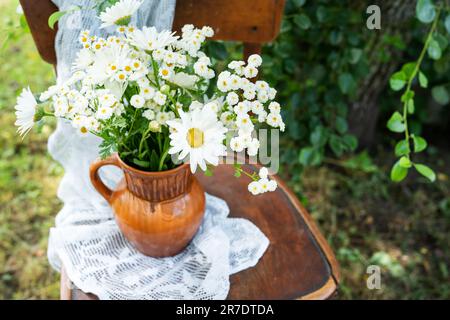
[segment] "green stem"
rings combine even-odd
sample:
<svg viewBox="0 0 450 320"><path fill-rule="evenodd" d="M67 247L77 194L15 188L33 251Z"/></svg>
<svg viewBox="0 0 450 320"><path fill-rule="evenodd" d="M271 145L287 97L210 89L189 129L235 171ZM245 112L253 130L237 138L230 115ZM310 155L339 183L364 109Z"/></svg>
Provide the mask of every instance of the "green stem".
<svg viewBox="0 0 450 320"><path fill-rule="evenodd" d="M240 167L235 167L235 169L241 173L245 174L247 176L253 180L254 181L258 181L258 178L255 177L255 172L252 174L249 173L245 171Z"/></svg>
<svg viewBox="0 0 450 320"><path fill-rule="evenodd" d="M147 134L150 132L150 128L148 128L144 133L142 136L139 146L139 149L138 154L140 159L142 153L142 149L144 145L145 140L147 139Z"/></svg>
<svg viewBox="0 0 450 320"><path fill-rule="evenodd" d="M159 163L158 171L161 171L162 169L163 164L164 166L165 158L166 158L168 154L169 148L167 148L162 155Z"/></svg>
<svg viewBox="0 0 450 320"><path fill-rule="evenodd" d="M436 29L439 18L441 12L441 8L439 8L436 15L435 20L434 20L426 39L424 46L417 61L413 72L408 80L406 89L405 93L410 92L412 83L420 69L422 63L429 46L431 39L432 41L433 34ZM409 145L410 138L408 123L408 103L409 99L405 99L403 106L403 120L405 127L405 139ZM405 155L409 159L411 158L409 153Z"/></svg>

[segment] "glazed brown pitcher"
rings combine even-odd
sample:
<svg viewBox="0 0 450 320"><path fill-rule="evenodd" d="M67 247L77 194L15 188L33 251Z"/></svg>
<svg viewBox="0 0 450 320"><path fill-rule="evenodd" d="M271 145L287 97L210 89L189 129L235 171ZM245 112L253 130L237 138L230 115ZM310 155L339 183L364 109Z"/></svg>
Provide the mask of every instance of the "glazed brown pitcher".
<svg viewBox="0 0 450 320"><path fill-rule="evenodd" d="M106 159L97 161L90 166L90 177L93 185L96 189L109 203L113 209L117 223L125 237L141 252L149 256L156 257L172 256L183 250L191 241L201 224L205 209L205 193L201 185L191 172L188 164L184 164L171 170L159 172L146 172L131 167L123 162L117 154ZM115 191L110 190L101 180L97 171L104 165L113 165L123 169L124 177L118 185Z"/></svg>

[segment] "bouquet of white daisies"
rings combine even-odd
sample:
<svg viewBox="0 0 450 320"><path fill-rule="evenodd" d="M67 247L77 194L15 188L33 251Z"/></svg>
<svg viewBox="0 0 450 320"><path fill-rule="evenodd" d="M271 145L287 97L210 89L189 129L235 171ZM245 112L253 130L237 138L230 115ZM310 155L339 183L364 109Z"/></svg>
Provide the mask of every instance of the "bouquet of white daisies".
<svg viewBox="0 0 450 320"><path fill-rule="evenodd" d="M101 13L102 27L117 26L117 34L104 38L91 35L89 31L83 31L80 36L81 48L74 63L71 77L63 83L52 86L35 98L29 88L23 90L17 101L16 110L18 130L21 135L25 135L35 123L49 117L67 119L82 137L91 134L101 137L100 154L103 158L117 152L122 160L134 167L148 171L161 171L173 168L181 161L189 162L193 173L199 168L205 172L217 164L227 153L227 147L236 152L246 151L249 156L257 155L260 144L254 133L255 127L265 124L284 131L284 125L280 112L280 105L274 101L277 92L264 81L253 81L257 76L262 60L259 55L251 55L247 61L233 61L216 77L213 62L201 49L204 41L214 33L211 27L196 28L185 24L180 37L169 31L158 32L154 27L135 28L129 25L131 15L137 10L141 2L134 0L121 0ZM247 173L239 166L235 166L238 175L244 173L253 179L248 190L254 194L276 189L276 182L268 179L268 170L264 168L258 173Z"/></svg>

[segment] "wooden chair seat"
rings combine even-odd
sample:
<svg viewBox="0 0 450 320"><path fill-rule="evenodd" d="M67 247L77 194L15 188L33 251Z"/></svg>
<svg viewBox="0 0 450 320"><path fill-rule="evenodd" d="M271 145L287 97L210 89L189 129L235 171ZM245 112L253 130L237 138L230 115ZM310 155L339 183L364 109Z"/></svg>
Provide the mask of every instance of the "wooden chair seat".
<svg viewBox="0 0 450 320"><path fill-rule="evenodd" d="M327 299L336 291L339 278L338 264L330 248L307 212L295 196L286 186L280 178L275 176L279 187L275 192L254 196L247 191L248 179L243 177L238 179L233 176L234 168L230 165L221 165L215 169L213 177L206 177L201 173L196 175L208 192L225 200L230 208L230 216L245 218L253 222L269 239L270 243L268 248L256 266L245 270L231 276L231 285L228 299ZM98 299L97 297L73 287L67 277L63 275L61 279L61 295L62 299L86 300ZM258 170L251 165L244 165L245 170Z"/></svg>

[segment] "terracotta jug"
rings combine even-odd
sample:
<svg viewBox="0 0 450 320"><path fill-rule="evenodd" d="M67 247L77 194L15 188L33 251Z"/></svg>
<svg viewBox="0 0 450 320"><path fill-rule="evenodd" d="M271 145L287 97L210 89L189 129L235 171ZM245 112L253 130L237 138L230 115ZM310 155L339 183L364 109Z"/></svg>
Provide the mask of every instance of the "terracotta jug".
<svg viewBox="0 0 450 320"><path fill-rule="evenodd" d="M188 164L184 164L171 170L159 172L146 172L131 167L123 162L117 154L106 159L97 161L90 166L90 176L92 183L96 189L109 203L113 209L117 223L123 234L140 252L153 257L163 257L176 255L186 247L195 235L202 221L205 209L205 191L191 172ZM101 180L97 172L104 165L114 165L122 169L124 173L124 178L118 185L115 191L110 190Z"/></svg>

